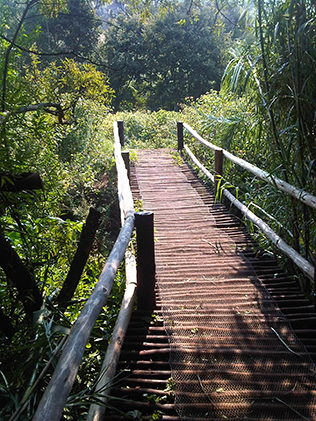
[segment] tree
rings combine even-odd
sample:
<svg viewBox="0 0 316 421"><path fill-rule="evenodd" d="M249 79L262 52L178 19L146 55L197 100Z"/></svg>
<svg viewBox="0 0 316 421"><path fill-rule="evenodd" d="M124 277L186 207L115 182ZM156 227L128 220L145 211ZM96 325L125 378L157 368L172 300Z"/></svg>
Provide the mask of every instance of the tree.
<svg viewBox="0 0 316 421"><path fill-rule="evenodd" d="M243 40L239 39L232 50L233 56L226 70L221 92L233 91L239 96L246 92L248 101L256 104L258 120L261 120L260 126L265 128L261 133L260 142L263 150L267 151L265 157L266 167L288 182L315 195L316 157L316 111L315 78L316 44L315 27L316 11L314 2L309 1L283 0L278 2L258 0L253 14L254 20L253 24L248 26L248 35ZM314 235L315 213L293 199L278 199L280 204L278 212L284 211L284 220L289 221L288 230L291 234L293 247L304 254L310 261L314 261L315 245ZM257 30L253 32L254 24Z"/></svg>
<svg viewBox="0 0 316 421"><path fill-rule="evenodd" d="M222 51L219 45L219 40L214 34L212 9L208 6L201 6L197 12L191 16L187 15L187 6L179 3L172 10L168 10L165 14L154 13L143 22L137 14L125 15L121 14L109 25L104 46L108 65L112 67L109 71L110 82L116 93L115 108L124 107L128 102L132 106L140 104L153 110L161 108L170 109L176 109L186 96L197 97L211 88L219 89L222 69Z"/></svg>
<svg viewBox="0 0 316 421"><path fill-rule="evenodd" d="M13 28L14 21L10 20L9 7L1 1L1 7L7 20L2 26L3 33L0 39L0 47L2 55L1 67L2 85L0 124L0 163L1 199L0 206L1 266L4 272L0 272L0 277L7 280L8 289L13 288L10 294L23 304L27 318L32 321L32 313L40 309L43 301L42 292L38 286L43 280L41 271L35 270L35 266L42 267L50 260L39 256L46 251L37 243L38 236L33 237L26 219L32 220L33 229L37 224L39 212L43 218L54 215L57 210L54 204L57 197L61 198L66 189L60 189L47 212L40 210L36 192L10 188L23 174L38 171L44 179L46 189L60 187L62 174L65 174L62 162L66 160L72 160L78 149L77 143L67 148L65 138L75 130L80 116L77 112L83 101L92 101L103 106L110 103L112 92L103 73L99 72L93 64L79 63L71 59L59 60L59 64L52 62L44 68L38 57L36 47L24 44L25 22L30 13L37 7L37 11L51 18L61 11L65 11L65 2L57 2L53 9L51 2L31 0L17 8L18 24ZM15 301L6 308L15 308L20 311ZM29 54L28 65L22 52ZM35 188L42 188L42 184L38 182ZM51 177L52 182L47 184L47 177ZM40 264L35 264L33 260L41 260ZM8 295L4 301L8 300L8 305L10 300ZM13 261L16 268L11 267ZM29 49L34 47L34 53ZM14 287L18 291L17 296Z"/></svg>
<svg viewBox="0 0 316 421"><path fill-rule="evenodd" d="M29 33L40 28L35 42L38 51L46 55L42 57L42 66L48 64L52 58L56 60L58 52L61 60L66 57L75 59L82 61L93 58L94 49L98 42L102 21L97 16L92 6L91 1L85 0L67 0L67 10L60 11L57 15L46 16L35 10L26 22L26 31ZM55 57L49 55L55 53Z"/></svg>

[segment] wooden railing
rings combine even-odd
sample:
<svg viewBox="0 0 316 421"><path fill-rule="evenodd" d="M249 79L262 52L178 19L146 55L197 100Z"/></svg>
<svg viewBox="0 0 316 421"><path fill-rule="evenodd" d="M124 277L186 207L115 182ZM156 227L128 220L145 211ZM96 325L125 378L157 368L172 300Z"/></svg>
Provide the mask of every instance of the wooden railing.
<svg viewBox="0 0 316 421"><path fill-rule="evenodd" d="M268 183L272 184L280 190L290 195L310 207L316 209L316 197L291 185L242 159L235 156L229 152L205 140L194 130L187 123L177 122L178 142L178 150L180 151L184 149L194 163L214 184L215 193L220 189L222 194L235 206L271 240L273 244L292 260L300 269L314 284L314 304L316 299L315 267L295 250L291 247L279 236L261 219L252 212L224 187L220 186L220 182L223 174L223 156L232 162L247 170ZM215 152L215 170L212 175L201 162L196 157L184 142L183 129L185 129L197 140L202 144Z"/></svg>
<svg viewBox="0 0 316 421"><path fill-rule="evenodd" d="M138 295L138 308L154 309L154 287L155 275L153 229L153 214L146 212L135 214L128 177L128 173L121 152L121 144L124 144L124 132L122 122L114 123L115 155L118 179L118 188L119 202L121 211L122 227L118 237L93 291L82 310L71 330L51 379L36 411L33 421L59 421L79 368L87 342L98 317L110 293L119 266L125 255L126 273L126 288L120 311L103 364L95 392L101 405L91 404L87 420L102 420L108 393L114 378L118 359L130 318L137 291ZM138 252L137 263L138 267L136 272L135 256L128 247L134 227L136 221L137 246ZM144 281L150 269L149 283Z"/></svg>

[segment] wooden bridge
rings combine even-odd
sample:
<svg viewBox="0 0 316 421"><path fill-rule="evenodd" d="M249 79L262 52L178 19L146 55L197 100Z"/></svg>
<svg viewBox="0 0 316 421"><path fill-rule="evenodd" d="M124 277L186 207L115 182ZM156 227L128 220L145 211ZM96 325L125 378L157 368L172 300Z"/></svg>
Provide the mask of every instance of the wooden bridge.
<svg viewBox="0 0 316 421"><path fill-rule="evenodd" d="M126 253L127 290L118 322L102 369L101 378L96 388L104 407L95 402L90 408L87 420L155 419L184 420L316 420L316 315L314 306L301 291L298 283L281 269L273 257L258 246L240 223L199 179L193 169L172 150L137 150L137 161L127 165L132 194L126 193L127 175L120 176L122 164L118 163L119 184L123 229L128 225L128 231L118 247L120 256L113 259L118 262L123 256L134 224L134 206L143 207L136 217L138 271L136 276L134 256L130 251ZM56 419L56 403L51 406L52 394L65 382L65 373L73 363L69 356L80 341L84 343L83 334L90 335L85 322L80 326L79 315L77 332L68 338L69 344L60 359L53 385L47 391L34 419ZM294 253L292 257L306 276L314 277L314 268ZM183 148L182 127L178 125L179 149ZM138 309L132 312L136 290L138 294ZM281 240L277 240L289 255L293 254ZM99 291L109 288L103 283L101 273ZM221 162L217 162L215 178L221 171ZM97 298L93 298L90 309L98 307ZM117 144L116 157L120 161L120 148ZM103 272L103 276L112 264L112 258ZM314 201L313 195L303 196L309 200ZM88 307L83 319L91 312ZM115 133L119 136L120 125Z"/></svg>

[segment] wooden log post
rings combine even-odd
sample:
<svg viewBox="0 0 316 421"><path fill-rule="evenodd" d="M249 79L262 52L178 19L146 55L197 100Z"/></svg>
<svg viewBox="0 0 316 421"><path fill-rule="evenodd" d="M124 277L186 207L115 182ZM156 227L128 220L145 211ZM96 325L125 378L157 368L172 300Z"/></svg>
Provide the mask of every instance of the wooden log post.
<svg viewBox="0 0 316 421"><path fill-rule="evenodd" d="M130 180L130 160L129 151L122 151L122 157L125 164L125 165L127 172L128 179Z"/></svg>
<svg viewBox="0 0 316 421"><path fill-rule="evenodd" d="M154 244L154 233L153 212L140 212L135 214L135 222L137 238L137 284L138 310L154 310L156 305L155 294L155 290L156 272L155 267Z"/></svg>
<svg viewBox="0 0 316 421"><path fill-rule="evenodd" d="M183 122L177 122L177 129L178 147L178 151L182 151L184 146L183 133Z"/></svg>
<svg viewBox="0 0 316 421"><path fill-rule="evenodd" d="M313 287L313 301L315 308L316 306L316 255L315 253L314 264L314 270Z"/></svg>
<svg viewBox="0 0 316 421"><path fill-rule="evenodd" d="M124 135L125 137L124 132L124 121L120 120L121 121L117 121L119 136L121 147L123 147L125 142Z"/></svg>
<svg viewBox="0 0 316 421"><path fill-rule="evenodd" d="M221 180L223 173L223 150L221 149L217 149L219 150L215 150L215 165L214 184L214 192L216 197L218 198L220 197L219 192L219 188L221 181Z"/></svg>

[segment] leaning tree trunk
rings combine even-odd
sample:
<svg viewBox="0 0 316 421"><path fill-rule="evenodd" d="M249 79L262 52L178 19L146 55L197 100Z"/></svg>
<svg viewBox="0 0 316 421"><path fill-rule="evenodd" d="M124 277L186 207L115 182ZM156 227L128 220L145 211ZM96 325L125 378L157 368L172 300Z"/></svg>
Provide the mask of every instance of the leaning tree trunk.
<svg viewBox="0 0 316 421"><path fill-rule="evenodd" d="M11 281L18 291L18 298L23 304L27 317L32 320L34 312L40 309L43 301L40 291L33 277L16 252L8 241L0 231L0 265L3 269L9 281Z"/></svg>
<svg viewBox="0 0 316 421"><path fill-rule="evenodd" d="M95 208L91 208L85 224L83 227L78 247L75 256L73 260L69 271L62 288L57 298L57 302L62 305L60 306L63 308L67 307L65 303L71 299L76 289L78 284L89 255L92 246L94 241L96 232L99 226L101 217L101 213L94 209Z"/></svg>

